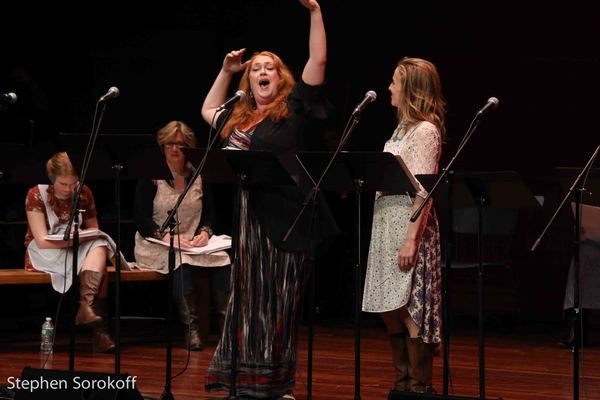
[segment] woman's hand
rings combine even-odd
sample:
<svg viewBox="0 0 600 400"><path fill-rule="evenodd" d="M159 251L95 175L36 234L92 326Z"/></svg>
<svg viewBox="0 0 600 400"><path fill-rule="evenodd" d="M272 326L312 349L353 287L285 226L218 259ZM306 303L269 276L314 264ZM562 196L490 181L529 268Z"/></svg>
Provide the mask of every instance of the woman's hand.
<svg viewBox="0 0 600 400"><path fill-rule="evenodd" d="M174 246L181 248L186 248L195 247L193 246L192 246L190 238L185 236L180 235L176 235L174 238ZM171 234L167 233L163 236L162 241L163 241L167 243L170 243L170 235Z"/></svg>
<svg viewBox="0 0 600 400"><path fill-rule="evenodd" d="M407 238L403 243L398 252L398 256L397 261L399 267L401 271L406 272L410 270L414 266L415 260L415 256L418 248L418 244L416 240Z"/></svg>
<svg viewBox="0 0 600 400"><path fill-rule="evenodd" d="M243 48L242 49L229 52L225 57L223 63L223 68L222 66L223 71L230 73L236 73L242 71L246 66L249 60L243 63L242 64L241 60L246 50L247 49Z"/></svg>
<svg viewBox="0 0 600 400"><path fill-rule="evenodd" d="M319 7L319 5L316 0L299 0L302 5L312 11L313 10Z"/></svg>
<svg viewBox="0 0 600 400"><path fill-rule="evenodd" d="M209 240L209 237L207 232L205 231L201 231L198 235L194 236L190 242L193 247L202 247L207 245Z"/></svg>

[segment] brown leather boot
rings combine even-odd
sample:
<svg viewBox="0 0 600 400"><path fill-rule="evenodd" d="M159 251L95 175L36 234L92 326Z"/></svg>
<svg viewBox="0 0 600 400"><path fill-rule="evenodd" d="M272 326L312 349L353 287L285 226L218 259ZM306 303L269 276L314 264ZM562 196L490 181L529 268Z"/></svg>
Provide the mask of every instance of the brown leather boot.
<svg viewBox="0 0 600 400"><path fill-rule="evenodd" d="M189 348L192 351L200 351L204 349L200 333L198 308L195 299L192 294L187 294L187 295L175 297L175 303L179 312L180 320L184 325L185 333L185 346Z"/></svg>
<svg viewBox="0 0 600 400"><path fill-rule="evenodd" d="M93 334L94 338L93 343L94 352L109 353L113 352L116 346L110 332L108 322L109 321L108 314L108 307L105 298L96 298L96 308L103 321L96 327L94 327Z"/></svg>
<svg viewBox="0 0 600 400"><path fill-rule="evenodd" d="M390 335L389 336L391 347L392 361L396 374L393 391L408 391L409 387L409 370L407 346L407 341L406 343L407 336L406 332L399 333Z"/></svg>
<svg viewBox="0 0 600 400"><path fill-rule="evenodd" d="M424 393L436 393L432 386L433 349L433 344L428 344L423 342L422 338L409 338L407 340L407 345L409 365L408 369L410 381L409 389L411 392Z"/></svg>
<svg viewBox="0 0 600 400"><path fill-rule="evenodd" d="M79 277L80 293L80 303L76 318L76 325L98 325L102 322L102 318L97 314L94 308L94 303L104 276L102 273L88 270L80 271Z"/></svg>
<svg viewBox="0 0 600 400"><path fill-rule="evenodd" d="M105 325L94 328L93 337L94 335L93 346L94 352L107 353L112 353L115 348L115 344L111 336L109 331Z"/></svg>

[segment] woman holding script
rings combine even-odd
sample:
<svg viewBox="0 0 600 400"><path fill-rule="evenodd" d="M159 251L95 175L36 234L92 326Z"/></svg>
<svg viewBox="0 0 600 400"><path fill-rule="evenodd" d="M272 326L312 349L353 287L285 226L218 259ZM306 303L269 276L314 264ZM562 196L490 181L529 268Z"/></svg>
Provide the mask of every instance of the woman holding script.
<svg viewBox="0 0 600 400"><path fill-rule="evenodd" d="M64 241L63 236L72 213L72 199L79 186L79 179L66 153L61 151L49 159L46 165L50 185L41 184L35 186L28 191L25 204L28 226L25 238L25 268L29 271L49 272L54 290L65 293L72 285L72 240ZM115 346L107 328L107 316L105 300L107 292L107 282L106 275L107 259L115 255L115 244L109 236L98 230L98 224L94 199L91 190L84 185L81 192L79 206L81 212L78 217L81 229L77 259L80 294L80 303L76 318L76 324L80 326L90 326L94 328L94 350L101 352L107 352L113 350Z"/></svg>
<svg viewBox="0 0 600 400"><path fill-rule="evenodd" d="M222 268L230 265L229 256L224 250L208 254L191 254L184 250L206 246L213 233L212 228L214 213L212 198L198 175L174 216L178 224L175 229L174 245L179 249L176 253L173 293L182 323L188 327L186 331L186 343L190 350L202 350L203 346L200 333L199 296L205 295L202 302L208 302L208 294L198 289L199 279L197 267L217 267L211 275L213 296L221 321L224 315L228 293L228 268ZM135 238L135 257L138 266L143 269L150 269L164 274L168 273L168 255L169 247L144 239L152 238L168 244L171 240L168 229L163 233L159 232L161 226L176 203L193 172L193 167L187 160L181 149L196 147L196 138L191 128L181 121L171 121L158 131L157 142L163 152L173 178L168 180L148 180L139 182L136 189L135 208L135 216L137 231Z"/></svg>

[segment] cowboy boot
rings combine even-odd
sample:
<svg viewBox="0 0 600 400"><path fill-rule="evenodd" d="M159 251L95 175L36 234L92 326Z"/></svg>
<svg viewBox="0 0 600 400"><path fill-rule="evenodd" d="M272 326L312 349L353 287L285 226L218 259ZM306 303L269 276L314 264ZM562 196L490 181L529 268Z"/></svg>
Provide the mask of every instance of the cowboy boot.
<svg viewBox="0 0 600 400"><path fill-rule="evenodd" d="M230 294L229 287L230 266L225 267L220 267L212 271L211 278L211 292L212 298L211 298L214 311L216 315L216 327L213 332L219 336L221 335L225 322Z"/></svg>
<svg viewBox="0 0 600 400"><path fill-rule="evenodd" d="M175 296L175 303L179 313L180 321L184 324L185 334L185 345L192 351L198 351L203 350L203 344L201 339L199 323L199 314L195 299L192 294L188 294L181 296Z"/></svg>
<svg viewBox="0 0 600 400"><path fill-rule="evenodd" d="M393 391L408 391L409 387L409 369L407 347L407 336L405 331L401 333L393 334L389 335L391 347L392 362L396 373Z"/></svg>
<svg viewBox="0 0 600 400"><path fill-rule="evenodd" d="M422 393L436 393L432 386L433 349L433 344L424 343L422 338L408 338L407 340L408 359L409 361L408 370L410 382L409 383L409 389L411 392Z"/></svg>
<svg viewBox="0 0 600 400"><path fill-rule="evenodd" d="M106 353L112 353L116 347L108 326L108 307L105 299L98 298L96 302L96 308L98 311L102 318L102 322L93 329L93 347L95 352Z"/></svg>
<svg viewBox="0 0 600 400"><path fill-rule="evenodd" d="M174 273L173 280L173 290L174 302L178 311L181 323L184 324L186 347L193 351L199 351L203 349L202 337L203 333L200 323L201 320L206 320L206 316L200 314L199 304L208 303L208 288L201 287L203 280L201 270L186 264L182 264Z"/></svg>
<svg viewBox="0 0 600 400"><path fill-rule="evenodd" d="M80 295L79 308L76 317L76 325L98 325L102 322L102 318L97 314L94 308L94 302L98 294L104 276L103 273L89 270L82 270L79 275Z"/></svg>

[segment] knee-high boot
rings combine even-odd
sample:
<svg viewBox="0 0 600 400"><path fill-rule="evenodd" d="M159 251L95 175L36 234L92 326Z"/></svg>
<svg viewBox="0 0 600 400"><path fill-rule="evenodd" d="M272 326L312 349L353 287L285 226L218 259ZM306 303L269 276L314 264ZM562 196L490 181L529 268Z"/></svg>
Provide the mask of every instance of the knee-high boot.
<svg viewBox="0 0 600 400"><path fill-rule="evenodd" d="M101 285L104 277L104 273L88 270L82 270L79 275L80 294L79 307L76 317L76 325L98 325L102 322L102 318L96 312L94 305Z"/></svg>
<svg viewBox="0 0 600 400"><path fill-rule="evenodd" d="M93 337L94 335L93 347L95 352L108 353L113 352L115 348L115 344L109 329L108 319L108 307L105 299L98 299L96 306L97 309L102 318L102 322L93 328Z"/></svg>
<svg viewBox="0 0 600 400"><path fill-rule="evenodd" d="M410 391L420 393L436 393L432 386L433 351L433 344L424 343L422 338L409 338L407 340L407 345L409 365Z"/></svg>
<svg viewBox="0 0 600 400"><path fill-rule="evenodd" d="M229 284L230 280L231 266L221 267L214 269L211 275L211 286L212 302L216 316L217 329L215 331L220 337L224 324L230 295Z"/></svg>
<svg viewBox="0 0 600 400"><path fill-rule="evenodd" d="M186 347L193 351L198 351L203 350L203 345L200 332L200 319L197 302L196 295L194 288L194 278L189 267L184 264L176 270L173 278L174 282L173 291L174 301L178 311L181 323L184 324L185 334L185 341Z"/></svg>
<svg viewBox="0 0 600 400"><path fill-rule="evenodd" d="M93 347L95 352L108 353L113 352L115 348L115 344L109 329L109 316L107 300L106 300L108 293L108 282L107 275L105 272L104 278L100 286L96 300L95 308L98 314L102 317L102 322L93 328Z"/></svg>
<svg viewBox="0 0 600 400"><path fill-rule="evenodd" d="M407 391L409 388L409 366L407 344L407 335L405 331L401 333L393 334L389 335L391 350L392 360L396 375L395 374L394 388L391 390L400 391Z"/></svg>

